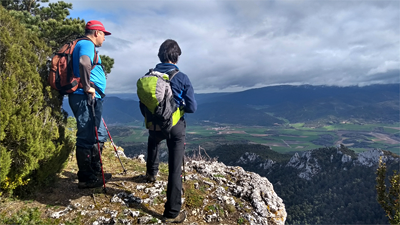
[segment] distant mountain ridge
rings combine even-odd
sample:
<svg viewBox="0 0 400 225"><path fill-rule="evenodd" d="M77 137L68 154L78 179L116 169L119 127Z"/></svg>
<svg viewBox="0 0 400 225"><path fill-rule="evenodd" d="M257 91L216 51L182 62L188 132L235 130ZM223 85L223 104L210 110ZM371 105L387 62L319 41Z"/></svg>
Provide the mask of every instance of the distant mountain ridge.
<svg viewBox="0 0 400 225"><path fill-rule="evenodd" d="M195 122L208 121L220 123L247 125L266 125L282 124L288 121L292 123L302 122L311 123L316 121L326 123L338 123L344 120L350 120L362 122L381 123L391 123L399 121L400 109L399 98L400 100L400 84L385 84L360 87L356 86L346 87L301 85L297 86L282 85L261 88L232 93L195 94L198 101L198 109L196 113L187 115L188 120ZM143 121L139 108L139 103L133 99L135 94L124 94L124 100L116 97L105 97L103 117L112 123L123 124L136 121ZM64 100L64 107L71 116L68 104ZM118 96L118 94L112 94L112 96Z"/></svg>

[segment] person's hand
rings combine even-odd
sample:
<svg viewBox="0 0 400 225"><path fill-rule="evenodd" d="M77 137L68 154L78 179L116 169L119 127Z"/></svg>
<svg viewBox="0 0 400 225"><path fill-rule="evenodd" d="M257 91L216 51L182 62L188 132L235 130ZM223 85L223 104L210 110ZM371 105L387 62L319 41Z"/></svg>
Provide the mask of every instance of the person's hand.
<svg viewBox="0 0 400 225"><path fill-rule="evenodd" d="M93 87L89 87L91 88L86 92L92 96L92 99L94 99L96 94L95 89Z"/></svg>

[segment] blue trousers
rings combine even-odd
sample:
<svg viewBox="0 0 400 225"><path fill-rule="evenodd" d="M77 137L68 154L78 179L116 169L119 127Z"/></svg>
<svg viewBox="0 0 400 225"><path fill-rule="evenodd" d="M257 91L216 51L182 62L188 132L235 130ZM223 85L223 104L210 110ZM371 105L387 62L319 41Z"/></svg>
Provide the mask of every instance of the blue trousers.
<svg viewBox="0 0 400 225"><path fill-rule="evenodd" d="M97 98L94 104L95 118L93 116L93 112L92 107L88 105L88 101L87 100L88 96L79 94L70 94L68 97L70 106L73 113L76 119L77 123L76 146L84 148L91 148L96 143L97 143L95 131L95 125L100 131L100 124L102 116L103 104L103 100Z"/></svg>
<svg viewBox="0 0 400 225"><path fill-rule="evenodd" d="M151 175L156 175L158 171L159 163L159 145L162 140L166 139L168 150L168 163L169 171L167 189L167 201L165 204L165 209L163 215L169 218L174 218L179 215L181 209L182 201L181 203L182 182L181 173L182 175L182 170L181 166L183 161L185 137L186 123L183 117L171 130L168 140L161 131L149 131L148 146L148 153L146 166L147 168L147 173Z"/></svg>
<svg viewBox="0 0 400 225"><path fill-rule="evenodd" d="M95 125L100 130L103 102L101 99L97 99L94 103L94 108L88 105L88 95L73 94L69 94L69 104L77 122L76 153L77 162L79 170L78 173L78 178L80 182L85 182L97 179L95 174L101 173L101 168L99 150L97 147L97 141L95 129ZM102 136L98 136L101 143L105 136L106 131L103 124L102 132ZM93 110L95 114L94 117Z"/></svg>

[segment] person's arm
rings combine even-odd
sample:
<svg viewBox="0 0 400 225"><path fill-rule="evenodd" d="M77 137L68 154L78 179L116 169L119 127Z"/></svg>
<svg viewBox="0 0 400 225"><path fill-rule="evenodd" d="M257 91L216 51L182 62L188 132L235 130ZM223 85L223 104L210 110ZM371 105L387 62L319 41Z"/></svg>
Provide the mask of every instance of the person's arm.
<svg viewBox="0 0 400 225"><path fill-rule="evenodd" d="M78 43L80 43L79 54L79 71L84 92L88 93L92 95L92 98L94 98L96 93L94 88L90 87L90 78L92 66L94 60L95 54L95 47L94 45L91 41L83 40Z"/></svg>
<svg viewBox="0 0 400 225"><path fill-rule="evenodd" d="M91 69L92 65L89 56L85 55L82 55L79 60L79 64L80 80L82 84L83 88L83 91L92 95L92 98L96 97L95 96L95 89L91 87L90 86L90 79Z"/></svg>
<svg viewBox="0 0 400 225"><path fill-rule="evenodd" d="M192 85L189 79L187 77L184 87L183 98L185 102L185 104L184 111L187 113L194 113L197 109L197 103L194 96L194 90Z"/></svg>
<svg viewBox="0 0 400 225"><path fill-rule="evenodd" d="M145 117L146 113L146 107L143 103L139 101L139 107L142 115Z"/></svg>

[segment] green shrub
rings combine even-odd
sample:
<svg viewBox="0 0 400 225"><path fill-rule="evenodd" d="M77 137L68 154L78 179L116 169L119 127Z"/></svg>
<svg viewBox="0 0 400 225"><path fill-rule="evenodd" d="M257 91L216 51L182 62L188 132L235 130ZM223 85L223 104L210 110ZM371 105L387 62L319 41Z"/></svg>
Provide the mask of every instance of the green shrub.
<svg viewBox="0 0 400 225"><path fill-rule="evenodd" d="M237 221L238 224L244 224L246 221L247 220L242 217L239 217Z"/></svg>
<svg viewBox="0 0 400 225"><path fill-rule="evenodd" d="M41 184L61 169L74 145L73 141L66 135L64 126L66 119L61 109L61 102L57 93L51 91L49 86L43 84L46 80L44 74L47 74L46 62L51 53L46 44L12 17L4 8L0 6L0 112L0 195L4 193L10 194L16 189L22 192L26 184Z"/></svg>

